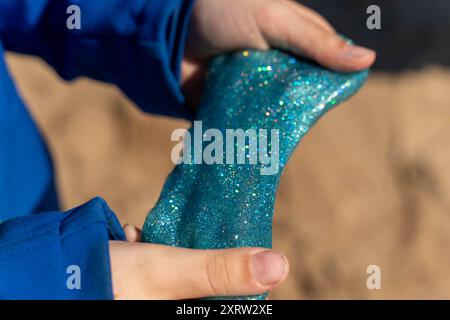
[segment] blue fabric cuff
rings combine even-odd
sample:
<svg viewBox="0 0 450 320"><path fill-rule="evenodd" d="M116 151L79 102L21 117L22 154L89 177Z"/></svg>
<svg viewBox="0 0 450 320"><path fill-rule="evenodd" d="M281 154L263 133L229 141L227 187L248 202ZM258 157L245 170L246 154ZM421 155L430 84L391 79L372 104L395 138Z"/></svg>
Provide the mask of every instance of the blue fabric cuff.
<svg viewBox="0 0 450 320"><path fill-rule="evenodd" d="M132 100L142 109L147 112L191 119L194 115L186 107L180 85L180 72L192 9L196 0L105 0L99 1L79 0L56 1L52 0L22 1L9 1L0 7L0 36L7 50L37 55L45 59L64 79L69 80L83 76L117 85ZM79 5L81 12L81 30L72 30L66 29L67 7L71 4Z"/></svg>
<svg viewBox="0 0 450 320"><path fill-rule="evenodd" d="M160 105L164 106L162 114L166 114L172 116L186 118L192 120L194 115L188 110L184 104L185 100L180 86L181 80L181 66L183 59L187 39L190 20L195 0L177 0L173 1L161 0L152 0L145 6L143 24L140 28L141 45L148 48L150 53L156 51L155 42L161 44L157 46L161 51L155 56L159 56L162 76L159 82L166 88L160 88L154 87L155 91L152 95L147 95L153 99L144 103L142 107L146 111L146 105ZM161 92L168 92L173 96L162 95ZM154 83L151 78L147 83Z"/></svg>
<svg viewBox="0 0 450 320"><path fill-rule="evenodd" d="M109 240L125 240L125 235L117 218L103 199L97 197L84 205L64 213L54 212L16 218L0 223L0 299L113 299L113 294L109 253Z"/></svg>

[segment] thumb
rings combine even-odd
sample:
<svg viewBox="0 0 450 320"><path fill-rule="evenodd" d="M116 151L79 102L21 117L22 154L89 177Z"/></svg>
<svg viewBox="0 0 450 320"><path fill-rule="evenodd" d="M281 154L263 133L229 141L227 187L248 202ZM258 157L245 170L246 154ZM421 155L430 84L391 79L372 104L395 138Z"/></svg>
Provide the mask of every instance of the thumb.
<svg viewBox="0 0 450 320"><path fill-rule="evenodd" d="M248 248L217 250L197 250L176 248L156 245L148 245L147 254L153 266L147 270L149 278L147 284L151 284L152 290L159 299L187 299L218 296L236 296L261 294L271 289L280 283L286 278L289 268L287 260L283 255L270 250L259 248Z"/></svg>
<svg viewBox="0 0 450 320"><path fill-rule="evenodd" d="M305 13L304 10L292 10L291 6L279 5L266 11L260 16L259 25L264 35L264 37L271 45L280 47L313 60L324 66L338 71L347 72L355 71L370 67L375 60L376 54L373 50L350 44L344 40L330 28L325 28L322 23L318 23L318 18L312 18L310 13ZM266 23L270 21L273 23Z"/></svg>
<svg viewBox="0 0 450 320"><path fill-rule="evenodd" d="M189 292L182 292L181 295L187 297L193 294L197 297L214 296L227 296L250 295L261 294L271 289L280 283L286 278L289 266L286 258L277 252L265 249L253 248L243 248L239 249L216 250L197 252L192 252L192 274L197 274L197 277L190 277L185 279L187 287L192 286L197 289Z"/></svg>

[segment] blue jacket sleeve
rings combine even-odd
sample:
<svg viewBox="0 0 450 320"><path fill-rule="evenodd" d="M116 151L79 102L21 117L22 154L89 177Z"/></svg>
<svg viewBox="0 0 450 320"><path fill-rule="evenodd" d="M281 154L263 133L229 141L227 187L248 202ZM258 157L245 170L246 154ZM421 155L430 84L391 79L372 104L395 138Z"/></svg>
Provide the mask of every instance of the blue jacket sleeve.
<svg viewBox="0 0 450 320"><path fill-rule="evenodd" d="M0 299L112 299L113 295L110 268L108 240L125 240L125 235L117 219L103 199L97 198L82 206L65 213L46 213L21 217L13 219L0 223Z"/></svg>
<svg viewBox="0 0 450 320"><path fill-rule="evenodd" d="M144 111L172 116L191 118L191 114L184 104L184 98L179 85L180 77L180 68L186 39L189 20L194 0L23 0L0 0L0 38L7 50L40 56L53 66L63 79L70 80L80 76L85 76L116 85ZM77 5L80 9L81 29L69 30L66 20L71 16L66 12L70 5Z"/></svg>

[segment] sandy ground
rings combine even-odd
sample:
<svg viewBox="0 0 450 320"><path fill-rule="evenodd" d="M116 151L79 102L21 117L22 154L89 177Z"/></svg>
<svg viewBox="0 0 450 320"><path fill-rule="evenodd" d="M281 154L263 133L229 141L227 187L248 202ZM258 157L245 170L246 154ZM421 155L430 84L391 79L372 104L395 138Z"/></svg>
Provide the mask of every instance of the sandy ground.
<svg viewBox="0 0 450 320"><path fill-rule="evenodd" d="M287 282L271 294L272 299L335 298L389 299L394 298L450 298L450 146L450 70L430 67L422 71L396 75L374 74L361 92L356 97L323 118L306 138L291 160L283 177L277 200L274 231L274 247L286 253L291 263L291 272ZM9 56L10 67L25 99L48 140L56 163L59 186L64 207L69 208L80 204L97 195L103 196L124 222L142 225L146 214L156 201L165 178L172 168L170 134L174 128L189 126L186 122L144 115L113 87L83 79L70 84L62 82L42 61L16 56ZM380 290L368 290L366 286L366 267L379 264L382 273Z"/></svg>

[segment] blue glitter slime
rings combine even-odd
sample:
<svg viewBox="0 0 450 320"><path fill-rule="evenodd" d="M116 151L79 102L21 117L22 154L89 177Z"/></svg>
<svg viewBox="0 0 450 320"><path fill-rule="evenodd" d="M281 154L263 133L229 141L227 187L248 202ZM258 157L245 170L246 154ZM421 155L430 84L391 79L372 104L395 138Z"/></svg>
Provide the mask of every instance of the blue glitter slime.
<svg viewBox="0 0 450 320"><path fill-rule="evenodd" d="M142 239L146 242L197 249L217 249L239 247L272 247L272 222L276 193L282 171L299 142L322 115L354 94L364 83L368 75L368 70L346 74L330 71L311 62L303 61L278 50L263 52L248 50L218 57L210 65L203 101L198 110L197 119L202 121L203 129L215 128L226 134L226 129L271 129L279 129L279 153L270 155L279 157L279 171L273 175L261 175L262 163L252 164L178 164L167 180L159 200L149 215L143 227ZM265 295L248 297L229 297L226 299L265 299ZM267 152L271 144L270 140L266 150L257 150ZM194 136L192 127L189 132Z"/></svg>

